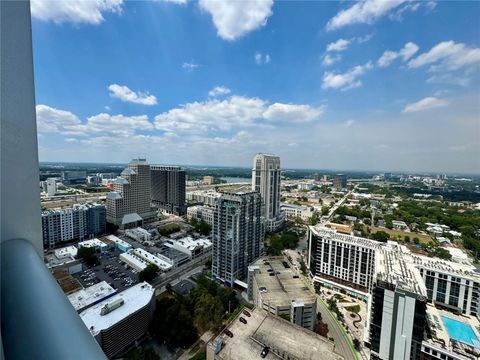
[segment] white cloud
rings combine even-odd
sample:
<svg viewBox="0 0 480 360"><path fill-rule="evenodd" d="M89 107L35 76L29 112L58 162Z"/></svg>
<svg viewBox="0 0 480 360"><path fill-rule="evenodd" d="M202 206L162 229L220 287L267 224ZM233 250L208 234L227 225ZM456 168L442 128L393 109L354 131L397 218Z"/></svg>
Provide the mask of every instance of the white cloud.
<svg viewBox="0 0 480 360"><path fill-rule="evenodd" d="M108 111L112 110L111 109L110 106L106 105L105 107L104 105L104 109Z"/></svg>
<svg viewBox="0 0 480 360"><path fill-rule="evenodd" d="M189 103L160 114L155 117L155 125L158 130L196 134L203 134L221 131L229 131L235 128L242 128L254 126L258 129L269 127L278 123L291 124L311 121L319 117L324 113L325 105L317 108L308 105L276 103L270 104L265 100L234 95L224 100L212 99L202 102Z"/></svg>
<svg viewBox="0 0 480 360"><path fill-rule="evenodd" d="M271 56L268 54L263 54L257 51L254 55L254 59L256 64L259 65L263 64L267 64L271 62Z"/></svg>
<svg viewBox="0 0 480 360"><path fill-rule="evenodd" d="M373 68L372 62L369 62L364 65L358 65L354 67L347 72L342 74L338 73L330 72L325 72L323 78L322 88L327 89L329 88L346 90L357 87L361 86L362 82L357 78L364 74L368 70Z"/></svg>
<svg viewBox="0 0 480 360"><path fill-rule="evenodd" d="M281 103L275 103L270 105L267 109L263 114L263 118L273 121L282 121L290 123L299 123L308 122L318 118L324 113L325 106L315 108L308 105L287 104Z"/></svg>
<svg viewBox="0 0 480 360"><path fill-rule="evenodd" d="M228 1L206 0L199 0L199 7L211 14L215 26L218 34L222 39L232 41L237 39L250 32L266 25L268 17L272 15L273 0Z"/></svg>
<svg viewBox="0 0 480 360"><path fill-rule="evenodd" d="M336 41L337 42L329 43L327 46L326 50L327 52L334 51L343 51L347 49L349 44L350 44L351 40L348 40L341 38Z"/></svg>
<svg viewBox="0 0 480 360"><path fill-rule="evenodd" d="M347 9L342 10L327 23L327 30L331 31L348 25L364 23L367 24L371 24L381 17L387 14L406 0L365 0L367 1L358 2Z"/></svg>
<svg viewBox="0 0 480 360"><path fill-rule="evenodd" d="M69 126L80 124L80 119L74 114L68 111L58 109L42 104L36 105L37 128L39 133L56 133L61 132L64 127Z"/></svg>
<svg viewBox="0 0 480 360"><path fill-rule="evenodd" d="M459 75L459 76L447 73L445 74L439 74L433 75L427 79L427 83L436 84L451 84L466 87L470 85L472 79L465 75Z"/></svg>
<svg viewBox="0 0 480 360"><path fill-rule="evenodd" d="M381 57L379 58L377 62L380 67L384 67L388 66L396 59L400 57L405 61L411 58L419 49L419 48L416 44L412 42L408 42L402 49L397 52L391 51L385 51Z"/></svg>
<svg viewBox="0 0 480 360"><path fill-rule="evenodd" d="M98 134L107 134L126 137L129 136L133 136L137 130L153 130L154 126L149 120L147 115L131 116L125 116L121 114L116 115L112 115L104 113L101 113L87 118L87 122L85 124L81 124L68 126L64 126L63 134L70 135L84 136Z"/></svg>
<svg viewBox="0 0 480 360"><path fill-rule="evenodd" d="M216 86L211 91L210 90L208 94L210 97L214 97L222 95L226 95L230 93L231 91L230 89L223 86Z"/></svg>
<svg viewBox="0 0 480 360"><path fill-rule="evenodd" d="M122 13L122 8L123 0L67 0L63 1L41 0L31 0L31 11L32 17L44 21L51 21L57 24L66 23L66 22L78 24L82 23L89 24L99 24L104 21L103 13Z"/></svg>
<svg viewBox="0 0 480 360"><path fill-rule="evenodd" d="M192 61L193 62L185 62L182 64L182 68L189 72L193 71L199 67L199 64L197 64Z"/></svg>
<svg viewBox="0 0 480 360"><path fill-rule="evenodd" d="M341 60L341 55L334 55L326 54L323 58L322 62L323 64L324 65L329 66Z"/></svg>
<svg viewBox="0 0 480 360"><path fill-rule="evenodd" d="M344 127L348 127L347 128L352 126L355 122L353 119L350 119L346 121L344 125L346 126Z"/></svg>
<svg viewBox="0 0 480 360"><path fill-rule="evenodd" d="M453 41L444 41L432 47L429 51L424 53L409 61L408 66L412 68L418 68L426 65L430 65L430 70L436 71L449 70L456 70L460 68L478 63L480 63L480 48L471 48L462 43L456 43Z"/></svg>
<svg viewBox="0 0 480 360"><path fill-rule="evenodd" d="M126 86L115 84L111 84L108 88L110 92L110 96L121 100L125 102L130 102L145 105L157 105L157 100L155 96L150 94L147 92L136 92L132 90Z"/></svg>
<svg viewBox="0 0 480 360"><path fill-rule="evenodd" d="M155 1L163 2L172 3L182 5L187 4L187 0L157 0Z"/></svg>
<svg viewBox="0 0 480 360"><path fill-rule="evenodd" d="M228 130L234 127L251 125L256 119L260 118L265 108L265 101L257 98L248 98L240 96L233 96L229 98L221 101L216 99L212 99L204 102L198 102L188 103L178 108L174 108L155 117L155 125L157 129L175 132L180 131L184 132L205 133L209 131Z"/></svg>
<svg viewBox="0 0 480 360"><path fill-rule="evenodd" d="M402 112L407 113L421 111L435 108L442 107L448 105L448 101L434 97L427 97L425 98L414 103L413 103L406 105Z"/></svg>

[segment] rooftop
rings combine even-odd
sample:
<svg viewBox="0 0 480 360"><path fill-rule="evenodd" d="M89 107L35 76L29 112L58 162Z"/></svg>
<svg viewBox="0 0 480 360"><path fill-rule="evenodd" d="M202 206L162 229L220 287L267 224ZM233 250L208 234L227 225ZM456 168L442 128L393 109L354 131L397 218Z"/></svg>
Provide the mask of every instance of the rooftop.
<svg viewBox="0 0 480 360"><path fill-rule="evenodd" d="M116 293L116 290L112 288L109 284L104 281L99 283L78 291L67 296L69 300L77 311L81 310L91 305Z"/></svg>
<svg viewBox="0 0 480 360"><path fill-rule="evenodd" d="M120 321L139 310L148 304L154 295L154 288L146 282L143 282L129 288L87 309L80 313L80 316L87 327L91 332L94 337L101 331L109 328ZM124 300L124 304L116 309L104 315L101 315L101 309L106 305L120 299Z"/></svg>
<svg viewBox="0 0 480 360"><path fill-rule="evenodd" d="M158 269L165 270L163 271L169 270L172 266L171 262L168 261L167 258L162 255L156 256L143 249L139 248L134 248L136 249L132 249L127 253L133 253L133 254L138 256L144 260L150 263L154 264L160 268ZM166 259L159 258L162 257Z"/></svg>
<svg viewBox="0 0 480 360"><path fill-rule="evenodd" d="M222 333L213 341L219 341L223 342L223 348L216 354L217 358L227 360L235 360L258 359L264 346L270 346L270 352L265 359L278 359L282 358L278 354L282 354L284 358L308 360L310 359L335 360L343 359L343 357L334 352L334 344L311 331L302 328L280 318L269 315L260 309L256 309L250 312L252 317L246 317L247 324L240 323L238 316L227 328L234 334L233 338L228 337Z"/></svg>
<svg viewBox="0 0 480 360"><path fill-rule="evenodd" d="M263 303L267 303L274 306L291 306L292 301L307 303L312 303L316 302L316 297L308 289L300 278L294 278L295 273L291 268L287 268L283 265L284 257L265 257L259 259L251 265L259 267L259 272L255 274L255 279L259 288L263 287L266 288L266 292L261 292L260 294ZM276 276L269 276L272 272ZM264 264L266 260L268 264Z"/></svg>
<svg viewBox="0 0 480 360"><path fill-rule="evenodd" d="M411 257L410 251L404 246L398 244L398 243L389 241L378 253L376 259L377 279L387 282L394 285L398 288L426 297L427 293L424 282L417 268L415 267Z"/></svg>
<svg viewBox="0 0 480 360"><path fill-rule="evenodd" d="M108 245L96 238L92 239L91 239L80 242L77 245L78 248L83 247L99 247L101 248L106 246Z"/></svg>
<svg viewBox="0 0 480 360"><path fill-rule="evenodd" d="M322 225L318 225L316 226L309 226L309 229L315 234L319 236L323 236L335 239L336 241L340 241L346 243L352 244L376 250L382 249L382 243L376 241L350 235L338 233L336 230L326 227Z"/></svg>

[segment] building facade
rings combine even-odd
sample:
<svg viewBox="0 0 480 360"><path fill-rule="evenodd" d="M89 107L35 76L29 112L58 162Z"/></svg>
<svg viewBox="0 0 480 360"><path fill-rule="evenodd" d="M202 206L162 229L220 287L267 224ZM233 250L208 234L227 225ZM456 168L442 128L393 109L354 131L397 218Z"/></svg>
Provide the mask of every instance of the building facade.
<svg viewBox="0 0 480 360"><path fill-rule="evenodd" d="M217 202L214 212L214 218L212 232L213 245L212 266L212 276L232 286L234 281L238 279L241 280L246 278L248 266L252 261L263 255L263 244L265 232L264 220L261 214L262 204L260 193L255 192L249 193L224 193Z"/></svg>
<svg viewBox="0 0 480 360"><path fill-rule="evenodd" d="M113 181L113 191L107 194L106 205L107 203L107 221L122 228L139 226L143 218L151 216L153 213L150 206L151 190L151 181L150 166L145 159L134 159L129 163L127 168L123 170L119 177Z"/></svg>
<svg viewBox="0 0 480 360"><path fill-rule="evenodd" d="M198 221L202 221L201 220L205 222L211 226L213 226L214 212L214 208L212 207L196 205L197 206L191 206L187 208L187 217L189 220L194 218Z"/></svg>
<svg viewBox="0 0 480 360"><path fill-rule="evenodd" d="M312 276L316 277L318 282L324 282L322 281L337 283L365 292L370 291L374 283L376 252L380 247L379 243L361 238L339 233L336 230L323 227L316 227L310 226L308 233L309 248L308 265Z"/></svg>
<svg viewBox="0 0 480 360"><path fill-rule="evenodd" d="M269 232L273 232L277 230L282 226L284 219L283 214L280 209L280 187L281 177L280 158L274 155L258 154L254 158L253 162L252 177L252 191L260 192L262 199L262 214L265 218L266 224L266 230Z"/></svg>
<svg viewBox="0 0 480 360"><path fill-rule="evenodd" d="M159 208L169 213L181 216L185 215L186 211L186 201L185 196L186 178L185 169L177 166L165 166L151 165L151 187L152 185L151 195L152 203Z"/></svg>
<svg viewBox="0 0 480 360"><path fill-rule="evenodd" d="M342 189L347 187L347 176L343 174L338 174L334 176L333 175L332 182L334 187L338 189Z"/></svg>
<svg viewBox="0 0 480 360"><path fill-rule="evenodd" d="M66 185L85 184L87 176L86 171L65 171L63 172L62 173L62 183Z"/></svg>
<svg viewBox="0 0 480 360"><path fill-rule="evenodd" d="M106 233L106 211L105 206L97 204L87 204L83 205L75 205L71 208L63 209L56 209L48 211L42 213L42 229L44 248L53 248L61 243L76 240L82 240L86 238L91 238L97 235Z"/></svg>
<svg viewBox="0 0 480 360"><path fill-rule="evenodd" d="M309 228L309 252L308 263L313 280L323 285L346 290L347 294L357 295L356 291L361 289L368 306L368 319L364 341L371 348L371 359L434 359L453 360L476 359L480 344L474 341L471 343L459 341L446 327L445 322L454 319L466 328L471 327L473 332L480 328L478 308L478 301L480 285L480 274L472 264L453 262L411 253L407 247L392 241L384 243L339 233L319 225Z"/></svg>
<svg viewBox="0 0 480 360"><path fill-rule="evenodd" d="M106 356L111 359L125 350L131 345L141 338L147 333L155 308L155 291L153 287L147 283L143 282L131 287L100 302L88 308L80 313L81 318L96 340L100 345Z"/></svg>

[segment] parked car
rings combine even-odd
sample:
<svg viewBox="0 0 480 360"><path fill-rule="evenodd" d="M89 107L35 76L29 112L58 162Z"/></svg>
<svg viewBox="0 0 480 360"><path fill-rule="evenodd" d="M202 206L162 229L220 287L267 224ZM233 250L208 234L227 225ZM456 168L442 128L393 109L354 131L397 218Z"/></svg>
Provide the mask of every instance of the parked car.
<svg viewBox="0 0 480 360"><path fill-rule="evenodd" d="M247 310L243 310L243 314L249 317L251 317L251 315Z"/></svg>
<svg viewBox="0 0 480 360"><path fill-rule="evenodd" d="M264 347L260 355L263 359L264 358L268 355L269 351L269 347L267 346L265 347Z"/></svg>
<svg viewBox="0 0 480 360"><path fill-rule="evenodd" d="M233 334L230 330L226 329L225 328L224 333L231 338L233 338Z"/></svg>
<svg viewBox="0 0 480 360"><path fill-rule="evenodd" d="M244 324L247 324L247 320L243 317L240 317L239 320L241 322Z"/></svg>

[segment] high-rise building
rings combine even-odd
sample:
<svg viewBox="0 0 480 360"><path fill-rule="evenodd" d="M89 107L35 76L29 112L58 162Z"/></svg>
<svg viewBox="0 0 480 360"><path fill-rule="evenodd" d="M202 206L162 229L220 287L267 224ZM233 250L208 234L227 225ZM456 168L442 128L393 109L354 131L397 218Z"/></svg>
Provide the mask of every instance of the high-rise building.
<svg viewBox="0 0 480 360"><path fill-rule="evenodd" d="M281 179L280 158L274 155L258 154L254 158L253 162L252 177L252 191L260 192L262 199L262 214L265 218L267 231L272 232L277 230L282 226L284 219L283 213L280 210L280 183Z"/></svg>
<svg viewBox="0 0 480 360"><path fill-rule="evenodd" d="M119 177L116 178L113 183L113 191L107 194L106 205L107 203L107 221L122 228L129 227L135 227L141 224L144 218L154 215L150 207L151 191L151 181L150 166L145 159L134 159L129 163L127 168L123 170Z"/></svg>
<svg viewBox="0 0 480 360"><path fill-rule="evenodd" d="M334 187L338 189L346 188L347 186L347 176L343 174L336 174L338 175L334 175L332 180L333 184Z"/></svg>
<svg viewBox="0 0 480 360"><path fill-rule="evenodd" d="M204 176L203 179L203 184L206 185L210 185L214 184L215 178L214 176Z"/></svg>
<svg viewBox="0 0 480 360"><path fill-rule="evenodd" d="M238 279L241 280L247 278L248 265L257 258L263 255L263 244L265 232L264 225L264 220L261 214L262 203L260 194L256 192L249 193L224 193L218 200L215 208L212 232L213 240L212 276L232 286L234 281Z"/></svg>
<svg viewBox="0 0 480 360"><path fill-rule="evenodd" d="M153 165L150 167L151 171L151 199L153 204L159 208L175 215L183 216L186 212L185 190L186 184L186 178L185 169L177 166L163 166Z"/></svg>
<svg viewBox="0 0 480 360"><path fill-rule="evenodd" d="M362 299L370 298L367 308L368 313L365 339L371 350L371 358L384 360L397 359L449 359L454 360L475 358L475 342L458 346L458 342L445 330L452 318L464 325L465 331L471 325L473 329L478 323L480 290L480 275L472 264L453 262L411 253L407 247L394 242L383 243L338 232L322 226L309 226L309 250L308 265L314 282L327 287L342 291Z"/></svg>
<svg viewBox="0 0 480 360"><path fill-rule="evenodd" d="M315 182L319 182L323 179L322 178L321 174L317 173L314 173L313 178L314 176L314 180Z"/></svg>
<svg viewBox="0 0 480 360"><path fill-rule="evenodd" d="M56 179L52 178L50 178L46 180L46 193L47 193L49 197L55 195L57 191L57 188Z"/></svg>
<svg viewBox="0 0 480 360"><path fill-rule="evenodd" d="M42 225L43 241L45 248L52 248L63 242L75 240L81 240L105 233L106 229L106 210L104 205L94 204L88 204L80 205L76 204L72 208L62 209L55 209L42 213Z"/></svg>
<svg viewBox="0 0 480 360"><path fill-rule="evenodd" d="M62 173L62 183L67 185L84 184L86 183L86 180L87 176L86 171L65 171L63 172Z"/></svg>

